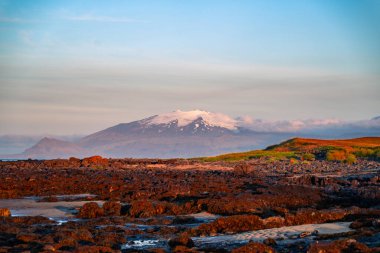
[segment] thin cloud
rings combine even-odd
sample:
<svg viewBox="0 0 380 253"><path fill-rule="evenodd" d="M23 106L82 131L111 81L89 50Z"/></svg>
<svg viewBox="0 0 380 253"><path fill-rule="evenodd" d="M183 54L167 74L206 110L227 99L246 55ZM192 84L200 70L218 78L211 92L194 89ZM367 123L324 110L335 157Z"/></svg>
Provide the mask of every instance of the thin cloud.
<svg viewBox="0 0 380 253"><path fill-rule="evenodd" d="M350 129L354 131L367 128L373 128L380 129L380 118L376 118L368 120L352 121L344 121L336 119L319 119L297 120L270 121L269 120L255 119L248 116L237 118L240 126L256 131L261 132L294 132L326 130L338 129Z"/></svg>
<svg viewBox="0 0 380 253"><path fill-rule="evenodd" d="M0 23L35 23L38 21L34 20L26 19L16 18L4 17L0 17Z"/></svg>
<svg viewBox="0 0 380 253"><path fill-rule="evenodd" d="M115 23L145 23L148 21L135 19L118 17L103 16L85 15L81 15L79 16L74 16L66 17L67 20L73 21L92 22L96 22Z"/></svg>

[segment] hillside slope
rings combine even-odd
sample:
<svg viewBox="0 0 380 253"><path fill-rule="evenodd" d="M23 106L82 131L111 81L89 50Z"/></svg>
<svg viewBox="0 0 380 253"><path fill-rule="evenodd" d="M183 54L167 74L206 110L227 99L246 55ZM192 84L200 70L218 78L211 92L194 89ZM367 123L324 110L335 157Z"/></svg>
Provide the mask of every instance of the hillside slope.
<svg viewBox="0 0 380 253"><path fill-rule="evenodd" d="M261 148L284 140L293 135L286 133L259 133L239 126L237 120L223 114L198 110L190 111L178 111L153 116L140 120L127 123L122 123L89 135L72 142L68 142L47 138L43 139L39 142L19 155L11 156L21 158L54 158L83 157L93 155L100 155L104 157L121 158L125 157L144 158L186 158L200 156L208 156L220 154Z"/></svg>
<svg viewBox="0 0 380 253"><path fill-rule="evenodd" d="M380 137L363 137L359 138L340 140L328 140L316 139L298 138L294 138L276 145L271 146L266 149L267 150L279 151L284 152L292 151L307 152L312 152L319 148L324 147L328 147L337 148L343 149L347 151L354 151L361 148L373 148L380 147Z"/></svg>
<svg viewBox="0 0 380 253"><path fill-rule="evenodd" d="M341 161L356 162L357 157L376 160L380 160L380 137L364 137L360 138L341 140L326 140L318 139L296 138L288 140L276 145L270 146L264 150L256 150L245 152L224 154L217 156L199 158L204 161L234 161L265 157L269 159L291 159L306 160L323 159L335 161Z"/></svg>

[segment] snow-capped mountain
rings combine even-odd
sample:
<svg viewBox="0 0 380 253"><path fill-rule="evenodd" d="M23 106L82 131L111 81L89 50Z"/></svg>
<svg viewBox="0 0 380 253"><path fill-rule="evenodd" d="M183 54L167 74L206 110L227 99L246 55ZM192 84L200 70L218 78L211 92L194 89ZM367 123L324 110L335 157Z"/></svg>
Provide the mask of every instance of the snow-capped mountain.
<svg viewBox="0 0 380 253"><path fill-rule="evenodd" d="M107 157L136 157L159 158L209 156L229 152L235 152L261 148L271 145L292 137L327 138L352 138L364 136L380 136L380 118L353 122L345 122L331 119L319 120L267 121L245 117L235 119L223 114L199 110L187 111L176 110L171 112L153 116L133 122L119 124L76 140L71 142L52 139L43 139L35 145L15 157L28 158L51 158L75 156L80 157L95 155L101 155Z"/></svg>
<svg viewBox="0 0 380 253"><path fill-rule="evenodd" d="M177 110L172 112L154 116L137 121L119 124L101 131L86 136L75 142L62 142L58 140L43 141L30 148L23 153L24 157L48 158L73 156L73 152L79 157L98 154L107 157L158 157L162 158L203 156L214 155L225 152L232 152L264 147L268 144L274 143L285 138L284 134L277 135L269 134L260 134L241 127L239 126L238 121L224 114L208 112L199 110L187 111L183 111Z"/></svg>
<svg viewBox="0 0 380 253"><path fill-rule="evenodd" d="M205 111L200 110L186 111L176 110L176 111L164 114L154 116L150 118L140 121L141 124L148 125L174 125L181 128L189 125L193 123L198 120L200 122L195 124L195 128L199 127L197 124L201 123L206 129L210 129L214 127L224 128L230 130L237 130L238 121L226 115L219 113L213 113Z"/></svg>

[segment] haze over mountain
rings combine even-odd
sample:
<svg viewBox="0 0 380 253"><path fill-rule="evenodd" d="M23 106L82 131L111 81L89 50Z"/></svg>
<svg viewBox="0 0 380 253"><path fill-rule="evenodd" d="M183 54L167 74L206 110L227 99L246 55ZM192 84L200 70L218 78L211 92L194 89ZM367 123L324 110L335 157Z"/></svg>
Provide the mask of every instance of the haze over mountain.
<svg viewBox="0 0 380 253"><path fill-rule="evenodd" d="M19 157L48 158L67 157L71 156L82 157L96 154L108 157L158 157L162 158L177 157L188 157L210 155L227 152L250 149L261 147L269 142L275 142L284 138L288 134L278 133L257 133L246 128L239 126L238 120L233 119L226 115L218 113L214 113L198 110L184 112L178 110L173 112L154 116L141 120L128 123L123 123L89 135L82 138L74 142L69 142L57 140L49 138L44 138L32 147L24 151Z"/></svg>
<svg viewBox="0 0 380 253"><path fill-rule="evenodd" d="M365 121L347 122L336 120L270 121L258 120L247 117L232 118L225 114L208 112L200 110L186 111L177 110L172 112L153 116L140 120L127 123L122 123L81 138L70 139L43 138L34 145L17 155L1 155L5 158L51 158L82 157L94 155L101 155L107 157L145 157L152 158L157 157L161 158L207 156L230 152L235 152L263 148L295 136L326 138L350 138L364 136L380 136L380 117Z"/></svg>

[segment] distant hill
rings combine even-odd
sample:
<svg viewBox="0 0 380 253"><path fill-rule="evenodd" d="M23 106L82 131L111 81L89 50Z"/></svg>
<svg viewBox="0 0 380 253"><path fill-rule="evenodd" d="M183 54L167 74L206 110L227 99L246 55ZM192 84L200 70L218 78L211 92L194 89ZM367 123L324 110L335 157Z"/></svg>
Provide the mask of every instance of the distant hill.
<svg viewBox="0 0 380 253"><path fill-rule="evenodd" d="M323 147L328 147L342 149L351 152L357 149L364 148L373 148L380 147L380 137L363 137L359 138L340 140L327 140L317 139L295 138L291 139L287 141L281 143L277 145L270 146L265 150L269 150L285 152L293 151L306 152L313 152Z"/></svg>
<svg viewBox="0 0 380 253"><path fill-rule="evenodd" d="M34 158L56 157L60 154L65 154L66 157L76 156L78 154L85 154L86 150L74 143L66 141L50 138L45 137L36 144L30 148L24 151L20 156L24 156Z"/></svg>
<svg viewBox="0 0 380 253"><path fill-rule="evenodd" d="M305 157L306 155L313 156L318 159L324 159L334 161L340 161L355 162L357 158L363 158L376 160L380 160L380 137L361 137L363 138L358 138L342 140L327 140L313 139L295 138L273 146L268 147L266 150L280 152L295 152Z"/></svg>
<svg viewBox="0 0 380 253"><path fill-rule="evenodd" d="M267 147L265 150L256 150L245 152L224 154L218 156L198 158L201 160L206 161L232 161L247 160L255 158L265 157L269 159L294 159L303 160L324 159L336 161L345 161L354 162L358 157L362 158L378 160L380 159L380 137L364 137L355 139L335 140L310 139L302 138L294 138L283 142L279 144Z"/></svg>

